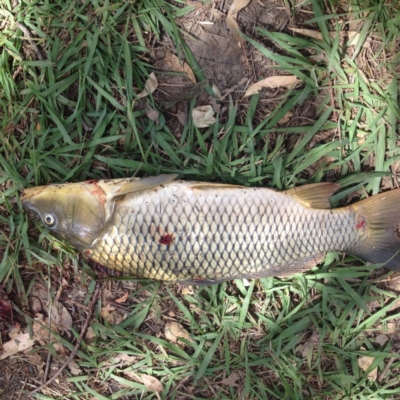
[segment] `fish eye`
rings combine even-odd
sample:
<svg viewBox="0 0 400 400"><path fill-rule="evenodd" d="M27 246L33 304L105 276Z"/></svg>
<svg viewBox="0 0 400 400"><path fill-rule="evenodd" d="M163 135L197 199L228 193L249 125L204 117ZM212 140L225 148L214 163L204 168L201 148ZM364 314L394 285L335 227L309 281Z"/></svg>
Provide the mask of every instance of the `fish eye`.
<svg viewBox="0 0 400 400"><path fill-rule="evenodd" d="M45 224L50 228L54 226L56 221L54 216L51 214L46 214L43 219Z"/></svg>

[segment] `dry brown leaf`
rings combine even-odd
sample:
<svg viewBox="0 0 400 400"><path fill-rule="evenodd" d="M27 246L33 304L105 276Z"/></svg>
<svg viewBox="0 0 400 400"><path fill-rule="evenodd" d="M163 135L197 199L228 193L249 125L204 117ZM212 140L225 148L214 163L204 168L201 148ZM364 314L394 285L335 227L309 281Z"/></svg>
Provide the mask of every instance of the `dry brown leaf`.
<svg viewBox="0 0 400 400"><path fill-rule="evenodd" d="M179 338L183 338L190 341L190 337L188 332L180 323L176 322L167 322L165 326L165 335L167 339L173 343L177 343L178 339Z"/></svg>
<svg viewBox="0 0 400 400"><path fill-rule="evenodd" d="M240 29L237 22L237 18L239 11L245 7L249 4L251 0L234 0L228 12L228 14L226 18L226 23L228 27L236 38L243 49L245 42L244 38L240 35L241 30Z"/></svg>
<svg viewBox="0 0 400 400"><path fill-rule="evenodd" d="M184 126L186 125L187 115L185 111L181 110L179 110L176 115L177 118L179 122L182 126Z"/></svg>
<svg viewBox="0 0 400 400"><path fill-rule="evenodd" d="M50 311L51 313L52 330L62 332L69 332L72 327L72 318L70 314L62 303L56 300L53 300L51 306L48 305L49 299L49 295L48 290L45 286L41 284L36 282L33 286L28 298L31 309L35 314L41 313L43 311L48 314Z"/></svg>
<svg viewBox="0 0 400 400"><path fill-rule="evenodd" d="M389 339L387 335L382 334L378 334L380 335L377 335L375 339L376 343L378 343L378 344L383 346Z"/></svg>
<svg viewBox="0 0 400 400"><path fill-rule="evenodd" d="M131 356L125 353L120 353L122 354L118 354L113 357L113 363L122 363L122 365L127 366L137 362L138 358L139 357L134 356Z"/></svg>
<svg viewBox="0 0 400 400"><path fill-rule="evenodd" d="M128 297L129 297L129 293L127 291L123 296L113 301L116 301L114 302L120 304L125 303Z"/></svg>
<svg viewBox="0 0 400 400"><path fill-rule="evenodd" d="M224 378L219 382L217 383L233 387L235 387L239 385L236 383L241 377L239 373L238 372L234 372L230 374L229 377Z"/></svg>
<svg viewBox="0 0 400 400"><path fill-rule="evenodd" d="M278 121L278 124L284 124L290 121L293 116L293 112L291 111L287 111L289 112L286 112L284 116Z"/></svg>
<svg viewBox="0 0 400 400"><path fill-rule="evenodd" d="M35 353L31 354L26 354L27 359L36 367L39 374L39 375L43 375L44 374L44 370L43 368L45 365L44 361L42 359L38 353Z"/></svg>
<svg viewBox="0 0 400 400"><path fill-rule="evenodd" d="M34 322L33 323L32 328L34 335L34 339L38 341L42 346L48 343L49 340L52 341L54 340L54 336L49 332L49 323L48 318L43 319L43 317L41 314L37 314ZM53 323L51 327L51 331L56 332L57 332L57 329L53 321Z"/></svg>
<svg viewBox="0 0 400 400"><path fill-rule="evenodd" d="M116 310L115 309L115 308L109 304L105 307L101 308L101 317L111 325L114 325L114 315L111 313Z"/></svg>
<svg viewBox="0 0 400 400"><path fill-rule="evenodd" d="M374 362L375 358L367 356L363 356L358 359L358 364L360 368L364 371L366 371L371 365ZM377 378L377 367L368 373L368 377L370 381L375 381Z"/></svg>
<svg viewBox="0 0 400 400"><path fill-rule="evenodd" d="M151 94L156 90L158 86L158 82L156 76L154 72L152 72L146 82L144 90L140 93L139 93L137 97L140 99L141 98L143 98Z"/></svg>
<svg viewBox="0 0 400 400"><path fill-rule="evenodd" d="M144 385L149 389L156 392L160 392L163 390L163 386L161 382L156 378L152 376L144 374L141 374L140 376Z"/></svg>
<svg viewBox="0 0 400 400"><path fill-rule="evenodd" d="M149 119L155 122L156 125L159 125L159 117L160 113L156 110L149 107L148 107L146 111L146 114Z"/></svg>
<svg viewBox="0 0 400 400"><path fill-rule="evenodd" d="M82 371L78 364L73 360L71 360L68 364L68 369L69 367L71 374L77 376L75 375L79 375L83 372Z"/></svg>
<svg viewBox="0 0 400 400"><path fill-rule="evenodd" d="M28 299L31 311L35 314L44 311L47 313L48 309L44 304L48 302L48 291L44 286L37 282L33 285L33 286L29 294Z"/></svg>
<svg viewBox="0 0 400 400"><path fill-rule="evenodd" d="M218 87L214 84L212 85L212 89L217 99L220 99L221 97L221 93Z"/></svg>
<svg viewBox="0 0 400 400"><path fill-rule="evenodd" d="M296 84L302 82L296 76L292 75L285 75L281 76L274 76L268 77L251 85L250 85L243 97L247 97L253 95L259 92L263 88L267 88L290 87Z"/></svg>
<svg viewBox="0 0 400 400"><path fill-rule="evenodd" d="M123 371L122 371L126 376L138 382L142 383L149 389L156 392L160 392L163 390L163 386L161 382L156 378L152 376L145 374L138 374L133 371L129 370L125 370Z"/></svg>
<svg viewBox="0 0 400 400"><path fill-rule="evenodd" d="M96 337L96 335L92 327L88 327L85 337L85 342L88 343L89 343L93 342Z"/></svg>
<svg viewBox="0 0 400 400"><path fill-rule="evenodd" d="M396 325L397 324L393 322L389 322L384 325L381 324L377 326L377 330L381 333L386 334L393 334L397 332Z"/></svg>
<svg viewBox="0 0 400 400"><path fill-rule="evenodd" d="M194 294L193 287L189 285L182 287L182 294L185 295L190 295Z"/></svg>
<svg viewBox="0 0 400 400"><path fill-rule="evenodd" d="M8 332L8 336L12 339L16 338L17 337L22 333L20 327L18 326L19 327L14 327Z"/></svg>
<svg viewBox="0 0 400 400"><path fill-rule="evenodd" d="M172 53L167 51L164 60L171 69L172 71L185 73L184 74L195 84L197 83L196 78L193 72L193 71L187 63L179 60L179 59L176 55Z"/></svg>
<svg viewBox="0 0 400 400"><path fill-rule="evenodd" d="M192 115L193 121L196 127L200 128L204 128L208 127L216 122L216 120L214 116L214 111L211 105L204 105L206 106L201 106L197 107L192 110Z"/></svg>
<svg viewBox="0 0 400 400"><path fill-rule="evenodd" d="M71 330L72 326L72 318L71 316L65 307L60 302L56 301L54 301L51 308L51 314L52 322L54 322L57 327L57 330L63 332L68 332Z"/></svg>
<svg viewBox="0 0 400 400"><path fill-rule="evenodd" d="M388 285L390 289L396 291L400 291L400 273L394 273L394 274L390 276L387 282Z"/></svg>
<svg viewBox="0 0 400 400"><path fill-rule="evenodd" d="M0 361L6 358L19 352L24 351L31 349L34 343L34 339L30 339L29 333L23 333L12 339L4 344L0 351Z"/></svg>
<svg viewBox="0 0 400 400"><path fill-rule="evenodd" d="M360 38L360 34L355 31L339 31L339 41L342 46L345 42L349 46L356 46ZM320 32L308 29L292 28L288 28L292 31L301 35L311 37L317 40L323 40L323 36ZM337 34L336 30L329 33L331 38L335 38Z"/></svg>

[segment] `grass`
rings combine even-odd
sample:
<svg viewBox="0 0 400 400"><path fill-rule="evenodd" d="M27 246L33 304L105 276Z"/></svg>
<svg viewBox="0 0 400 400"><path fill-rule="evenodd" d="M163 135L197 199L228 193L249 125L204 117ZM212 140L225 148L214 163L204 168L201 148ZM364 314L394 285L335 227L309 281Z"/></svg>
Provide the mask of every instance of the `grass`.
<svg viewBox="0 0 400 400"><path fill-rule="evenodd" d="M333 197L334 203L346 203L354 192L377 194L381 188L398 187L399 141L398 75L400 10L397 4L373 0L353 1L341 5L336 2L305 1L314 15L306 27L321 31L322 41L256 27L254 38L248 38L249 46L274 61L276 68L298 76L305 84L288 91L269 116L258 122L256 117L261 95L251 97L244 118L238 116L238 106L230 101L228 114L208 129L198 130L189 119L178 137L170 131L166 114L162 114L157 126L135 102L153 68L148 52L150 43L162 41L164 31L193 69L199 82L206 80L174 19L191 10L154 0L113 4L107 1L20 3L13 7L8 1L0 5L0 123L0 252L0 282L29 328L32 324L27 297L35 281L51 280L53 298L63 277L86 290L85 305L89 301L95 275L75 251L28 220L17 197L21 188L53 182L77 181L95 178L179 172L181 178L268 186L284 189L300 184L324 180L339 181L344 189ZM397 296L384 285L391 273L362 265L355 257L330 254L321 268L288 279L268 278L249 283L239 281L208 287L193 287L193 293L183 294L181 286L139 281L129 296L127 318L116 326L109 325L100 315L104 300L99 301L92 326L95 341L81 344L76 360L83 372L37 398L114 399L155 398L154 392L128 377L127 372L152 375L163 383L162 398L336 399L351 398L387 399L400 397L396 335L388 335L385 344L376 341L387 325L398 320ZM279 126L284 114L315 101L318 115L306 125ZM359 43L348 53L328 31L346 30L351 21L361 21ZM176 320L189 331L191 340L173 344L164 337L163 326L168 319ZM38 61L28 42L14 24L21 21L33 34L45 57ZM379 376L391 358L396 359L380 380L369 380L368 373L377 367ZM375 358L367 372L359 368L358 360L365 355ZM112 361L120 352L133 357L129 366ZM59 335L58 340L70 350L74 339ZM296 15L301 8L289 0L284 5ZM234 373L237 379L229 384L220 382ZM197 100L189 101L189 116ZM320 132L330 132L328 141L323 139ZM150 105L160 108L153 98Z"/></svg>

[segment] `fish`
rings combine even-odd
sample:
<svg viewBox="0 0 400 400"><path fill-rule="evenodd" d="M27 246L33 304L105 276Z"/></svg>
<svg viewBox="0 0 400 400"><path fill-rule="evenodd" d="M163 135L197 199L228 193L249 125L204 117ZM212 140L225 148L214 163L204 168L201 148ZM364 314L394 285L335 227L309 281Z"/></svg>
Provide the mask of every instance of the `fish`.
<svg viewBox="0 0 400 400"><path fill-rule="evenodd" d="M329 197L339 189L339 184L326 182L309 184L282 191L261 187L249 187L226 184L178 180L176 174L138 178L93 180L28 188L24 190L21 199L24 208L34 213L55 236L67 242L87 257L105 266L135 277L190 284L210 284L236 279L286 276L304 272L322 262L327 253L332 251L343 252L375 264L384 263L389 269L400 270L400 189L394 189L366 198L348 206L332 209Z"/></svg>

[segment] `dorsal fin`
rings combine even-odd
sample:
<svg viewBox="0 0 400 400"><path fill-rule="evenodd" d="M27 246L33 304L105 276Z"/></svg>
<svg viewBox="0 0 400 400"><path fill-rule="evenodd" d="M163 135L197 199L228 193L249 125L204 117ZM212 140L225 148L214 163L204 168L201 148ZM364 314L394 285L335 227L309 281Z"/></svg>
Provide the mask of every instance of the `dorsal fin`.
<svg viewBox="0 0 400 400"><path fill-rule="evenodd" d="M127 194L145 190L153 188L160 185L165 184L177 178L179 176L176 174L161 174L163 175L154 176L150 177L142 178L138 180L132 180L128 181L121 186L114 194L115 197L123 196Z"/></svg>
<svg viewBox="0 0 400 400"><path fill-rule="evenodd" d="M293 197L304 205L311 208L322 209L329 209L331 206L329 199L333 193L334 193L340 188L340 184L336 183L325 182L319 183L309 184L294 188L287 191L285 193Z"/></svg>
<svg viewBox="0 0 400 400"><path fill-rule="evenodd" d="M246 188L245 186L230 184L217 183L199 182L190 182L190 187L193 189L205 189L203 190L210 189L219 189L238 188Z"/></svg>

